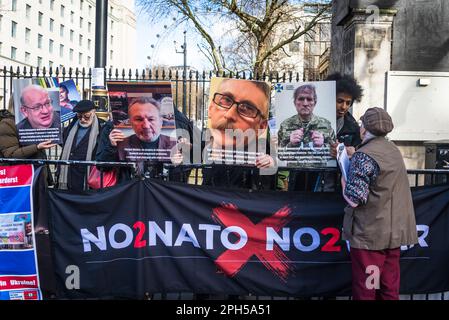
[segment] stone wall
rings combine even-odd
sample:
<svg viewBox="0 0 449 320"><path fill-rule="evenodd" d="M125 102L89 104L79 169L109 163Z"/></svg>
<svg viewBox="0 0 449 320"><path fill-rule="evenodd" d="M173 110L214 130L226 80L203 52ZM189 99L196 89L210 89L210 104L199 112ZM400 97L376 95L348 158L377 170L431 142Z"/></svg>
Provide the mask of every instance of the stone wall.
<svg viewBox="0 0 449 320"><path fill-rule="evenodd" d="M391 9L397 10L393 24L392 49L391 70L398 71L434 71L445 72L449 71L449 24L446 19L449 15L449 1L445 0L333 0L333 23L332 30L333 34L332 45L331 69L337 71L343 71L351 69L342 62L344 41L343 41L345 30L354 10L370 8L376 5L380 10Z"/></svg>
<svg viewBox="0 0 449 320"><path fill-rule="evenodd" d="M385 84L387 71L449 71L449 24L447 20L449 13L449 0L333 0L332 39L330 65L330 72L336 71L353 75L364 88L364 97L361 103L354 105L352 112L357 120L369 107L384 107L385 99ZM403 156L408 169L420 169L425 168L425 150L423 142L397 142Z"/></svg>

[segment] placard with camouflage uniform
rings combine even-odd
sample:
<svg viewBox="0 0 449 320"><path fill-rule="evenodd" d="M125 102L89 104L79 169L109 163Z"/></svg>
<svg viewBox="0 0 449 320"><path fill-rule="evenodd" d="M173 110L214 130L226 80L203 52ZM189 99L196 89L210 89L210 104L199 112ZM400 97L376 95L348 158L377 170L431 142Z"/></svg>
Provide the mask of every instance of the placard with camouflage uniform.
<svg viewBox="0 0 449 320"><path fill-rule="evenodd" d="M324 81L320 82L280 84L275 85L274 109L275 113L278 142L278 157L280 161L279 165L306 167L332 167L336 165L335 161L330 157L330 144L336 140L335 133L336 124L335 97L335 82L331 81Z"/></svg>

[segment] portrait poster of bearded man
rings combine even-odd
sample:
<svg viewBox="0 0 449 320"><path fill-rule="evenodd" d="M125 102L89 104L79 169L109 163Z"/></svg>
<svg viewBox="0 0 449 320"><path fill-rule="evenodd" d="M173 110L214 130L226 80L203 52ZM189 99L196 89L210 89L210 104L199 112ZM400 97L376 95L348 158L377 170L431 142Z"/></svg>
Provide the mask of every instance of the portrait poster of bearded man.
<svg viewBox="0 0 449 320"><path fill-rule="evenodd" d="M219 163L256 166L258 161L271 161L268 157L263 156L268 152L266 147L268 120L270 101L270 86L267 82L237 79L229 79L216 77L211 79L208 109L208 119L206 139L206 146L203 153L204 163Z"/></svg>

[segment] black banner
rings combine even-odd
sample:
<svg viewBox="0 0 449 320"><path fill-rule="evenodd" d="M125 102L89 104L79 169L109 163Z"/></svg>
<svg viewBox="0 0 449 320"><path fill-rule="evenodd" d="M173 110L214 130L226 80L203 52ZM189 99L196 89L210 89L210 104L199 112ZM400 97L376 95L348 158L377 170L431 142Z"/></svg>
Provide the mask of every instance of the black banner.
<svg viewBox="0 0 449 320"><path fill-rule="evenodd" d="M50 191L51 232L56 271L62 296L73 298L96 297L115 297L142 298L148 293L189 292L199 293L277 296L338 296L351 294L351 268L347 244L341 238L344 203L340 194L328 193L268 192L243 192L148 180L131 182L102 191L76 195L61 191ZM401 261L401 294L410 294L449 291L449 186L445 186L423 187L413 190L419 240L419 244L409 248L402 248Z"/></svg>

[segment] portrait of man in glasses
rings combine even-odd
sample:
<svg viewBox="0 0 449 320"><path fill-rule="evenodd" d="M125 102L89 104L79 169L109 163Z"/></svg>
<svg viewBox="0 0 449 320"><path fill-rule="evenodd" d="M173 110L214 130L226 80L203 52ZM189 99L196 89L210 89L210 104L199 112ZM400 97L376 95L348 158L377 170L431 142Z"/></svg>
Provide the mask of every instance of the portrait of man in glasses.
<svg viewBox="0 0 449 320"><path fill-rule="evenodd" d="M61 143L61 122L59 101L58 97L60 92L56 89L46 89L38 85L32 84L32 79L14 79L13 83L14 91L15 117L20 145L29 145L51 140L54 143Z"/></svg>
<svg viewBox="0 0 449 320"><path fill-rule="evenodd" d="M17 129L36 129L55 128L59 128L60 124L60 117L59 112L55 111L53 106L53 102L49 95L49 92L45 89L37 85L29 85L22 90L20 98L20 112L24 118L17 125Z"/></svg>
<svg viewBox="0 0 449 320"><path fill-rule="evenodd" d="M221 156L229 156L231 152L236 161L240 158L246 165L255 162L244 158L250 156L255 160L256 154L266 153L266 145L267 121L269 108L270 88L267 83L260 81L243 80L235 79L213 78L211 82L210 101L208 109L209 121L208 127L210 136L207 147L217 155L221 152ZM228 153L222 153L224 149Z"/></svg>

